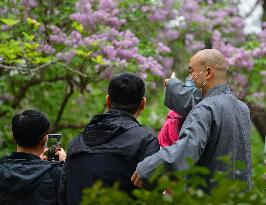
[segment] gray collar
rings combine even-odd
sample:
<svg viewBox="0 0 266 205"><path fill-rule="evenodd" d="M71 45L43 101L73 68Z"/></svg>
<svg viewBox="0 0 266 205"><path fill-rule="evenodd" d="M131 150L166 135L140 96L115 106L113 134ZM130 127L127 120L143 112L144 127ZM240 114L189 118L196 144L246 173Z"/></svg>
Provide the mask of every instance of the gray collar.
<svg viewBox="0 0 266 205"><path fill-rule="evenodd" d="M205 97L214 96L214 95L227 94L232 94L230 89L228 85L224 84L220 84L210 89Z"/></svg>

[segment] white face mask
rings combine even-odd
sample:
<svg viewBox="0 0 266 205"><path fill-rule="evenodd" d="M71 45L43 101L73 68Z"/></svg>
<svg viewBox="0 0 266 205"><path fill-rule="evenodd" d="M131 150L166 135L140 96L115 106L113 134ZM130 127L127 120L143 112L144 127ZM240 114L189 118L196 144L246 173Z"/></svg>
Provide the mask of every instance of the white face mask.
<svg viewBox="0 0 266 205"><path fill-rule="evenodd" d="M195 79L199 76L203 74L203 72L207 69L205 69L201 71L200 74L197 75L193 78L189 76L189 77L191 80L192 81L194 82L192 83L191 84L195 87L196 87L195 83ZM207 83L207 79L206 81L198 88L201 88Z"/></svg>

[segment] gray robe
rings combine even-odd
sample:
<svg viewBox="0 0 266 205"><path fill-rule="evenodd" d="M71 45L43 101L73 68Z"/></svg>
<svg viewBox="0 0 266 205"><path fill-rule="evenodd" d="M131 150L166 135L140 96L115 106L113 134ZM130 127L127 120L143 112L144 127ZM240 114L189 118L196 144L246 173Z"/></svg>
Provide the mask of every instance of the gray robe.
<svg viewBox="0 0 266 205"><path fill-rule="evenodd" d="M231 92L227 84L219 85L211 89L203 99L195 97L194 93L179 80L175 78L169 81L166 89L165 104L167 107L187 117L180 132L180 139L171 146L164 147L156 153L146 158L138 164L137 171L143 180L151 175L155 168L162 164L166 165L166 168L173 170L183 170L188 168L187 158L192 158L196 165L208 167L210 171L207 181L208 183L216 170L225 171L231 170L229 174L234 179L240 179L247 182L251 187L251 178L252 170L250 140L250 130L251 126L250 113L247 105L236 98ZM217 159L223 156L230 156L229 165ZM242 170L238 169L236 163L240 159L245 165L245 169Z"/></svg>

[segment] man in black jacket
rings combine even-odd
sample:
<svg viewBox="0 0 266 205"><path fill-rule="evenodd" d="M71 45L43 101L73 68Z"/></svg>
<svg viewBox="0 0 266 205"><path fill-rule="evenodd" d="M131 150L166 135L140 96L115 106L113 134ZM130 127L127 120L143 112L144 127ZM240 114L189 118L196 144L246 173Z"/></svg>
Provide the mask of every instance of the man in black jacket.
<svg viewBox="0 0 266 205"><path fill-rule="evenodd" d="M144 108L146 100L144 96L145 92L145 85L142 79L133 73L122 73L112 78L108 87L108 94L106 97L108 112L94 116L90 122L81 134L72 140L69 146L66 167L66 188L67 204L76 205L80 203L83 189L92 186L96 180L101 180L105 186L112 186L117 181L120 185L120 189L129 193L134 188L130 181L130 177L134 173L137 163L159 150L159 146L158 141L151 130L141 126L136 119Z"/></svg>
<svg viewBox="0 0 266 205"><path fill-rule="evenodd" d="M34 110L27 110L20 114L15 115L12 120L12 130L14 139L17 144L17 152L15 152L10 156L0 159L0 205L34 205L38 204L45 205L57 205L57 195L60 178L62 171L61 163L41 160L46 157L42 154L47 150L44 147L48 139L47 135L50 125L50 123L46 117L46 116L39 112ZM66 155L63 149L62 149L55 154L59 156L59 161L65 161Z"/></svg>

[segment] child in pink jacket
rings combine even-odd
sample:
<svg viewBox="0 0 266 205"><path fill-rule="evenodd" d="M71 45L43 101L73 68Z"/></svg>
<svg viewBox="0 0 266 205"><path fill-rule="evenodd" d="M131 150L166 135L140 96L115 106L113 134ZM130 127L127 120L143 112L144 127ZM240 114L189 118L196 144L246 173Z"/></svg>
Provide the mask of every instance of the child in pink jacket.
<svg viewBox="0 0 266 205"><path fill-rule="evenodd" d="M158 137L159 143L161 147L173 145L172 144L179 139L179 133L180 131L184 120L183 119L179 114L171 110L170 110L162 127L158 135Z"/></svg>
<svg viewBox="0 0 266 205"><path fill-rule="evenodd" d="M171 110L170 110L162 127L158 135L158 137L159 143L161 147L173 145L172 144L179 139L179 133L181 129L182 125L184 121L182 117L177 113ZM165 195L171 195L171 193L172 193L170 189L166 189L163 193Z"/></svg>

